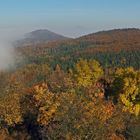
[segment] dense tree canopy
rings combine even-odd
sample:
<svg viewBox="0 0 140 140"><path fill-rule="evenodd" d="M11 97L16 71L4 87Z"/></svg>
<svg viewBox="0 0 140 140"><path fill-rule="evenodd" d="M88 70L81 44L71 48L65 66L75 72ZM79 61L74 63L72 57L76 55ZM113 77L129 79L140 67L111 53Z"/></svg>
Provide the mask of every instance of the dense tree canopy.
<svg viewBox="0 0 140 140"><path fill-rule="evenodd" d="M41 139L45 140L48 139L55 139L78 140L84 139L87 140L91 139L122 140L128 139L133 140L139 140L140 120L140 71L131 67L125 68L110 69L111 72L105 73L105 69L103 69L99 62L95 60L80 59L73 68L66 71L63 70L60 65L56 65L54 70L50 68L47 64L31 64L9 72L1 72L0 77L3 82L0 86L1 95L0 98L0 136L2 140L8 139L12 140L21 139L29 140L32 139L36 140ZM106 98L107 94L112 95ZM114 102L114 97L118 102ZM109 79L111 78L109 83Z"/></svg>

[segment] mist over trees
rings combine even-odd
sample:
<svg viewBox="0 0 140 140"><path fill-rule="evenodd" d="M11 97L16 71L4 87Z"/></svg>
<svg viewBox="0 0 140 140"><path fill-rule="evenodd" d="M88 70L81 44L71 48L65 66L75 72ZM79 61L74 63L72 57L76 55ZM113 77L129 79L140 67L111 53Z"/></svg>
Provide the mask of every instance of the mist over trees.
<svg viewBox="0 0 140 140"><path fill-rule="evenodd" d="M61 41L55 41L46 43L28 44L24 46L15 48L14 53L15 59L12 58L11 48L1 47L0 55L1 59L0 62L1 66L0 75L0 140L48 140L97 140L139 140L140 136L140 62L139 64L140 57L139 36L137 37L139 30L130 29L121 31L121 30L97 33L80 38ZM9 65L11 65L13 60L15 60L15 69L7 69ZM112 34L115 36L112 41ZM132 38L129 34L134 35ZM129 37L131 40L127 41Z"/></svg>
<svg viewBox="0 0 140 140"><path fill-rule="evenodd" d="M15 56L14 52L14 48L10 46L12 45L8 45L10 44L0 42L0 70L4 70L10 68L14 63L14 56L15 58L14 54Z"/></svg>

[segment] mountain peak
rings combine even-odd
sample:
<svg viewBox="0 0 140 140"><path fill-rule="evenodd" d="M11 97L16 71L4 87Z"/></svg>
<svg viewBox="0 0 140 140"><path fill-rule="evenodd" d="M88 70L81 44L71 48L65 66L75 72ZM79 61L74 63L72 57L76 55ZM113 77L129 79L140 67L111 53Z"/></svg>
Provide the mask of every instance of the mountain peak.
<svg viewBox="0 0 140 140"><path fill-rule="evenodd" d="M34 34L32 35L37 34L42 34L45 33L43 34L50 33L57 34L49 30L45 29L38 29L33 31L32 31L26 34L26 35L30 34Z"/></svg>
<svg viewBox="0 0 140 140"><path fill-rule="evenodd" d="M53 32L46 29L40 29L33 31L26 34L25 35L24 39L23 39L17 42L23 45L40 43L55 41L65 40L68 39L68 38L64 36Z"/></svg>

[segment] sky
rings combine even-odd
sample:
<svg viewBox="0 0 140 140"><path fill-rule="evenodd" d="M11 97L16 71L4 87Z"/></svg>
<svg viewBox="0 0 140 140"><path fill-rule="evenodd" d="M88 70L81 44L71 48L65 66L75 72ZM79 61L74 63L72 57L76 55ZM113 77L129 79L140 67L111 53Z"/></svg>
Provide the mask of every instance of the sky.
<svg viewBox="0 0 140 140"><path fill-rule="evenodd" d="M47 29L66 36L71 37L77 37L86 34L94 32L103 30L107 30L117 28L140 28L140 0L0 0L0 40L11 40L21 36L23 34L38 29Z"/></svg>

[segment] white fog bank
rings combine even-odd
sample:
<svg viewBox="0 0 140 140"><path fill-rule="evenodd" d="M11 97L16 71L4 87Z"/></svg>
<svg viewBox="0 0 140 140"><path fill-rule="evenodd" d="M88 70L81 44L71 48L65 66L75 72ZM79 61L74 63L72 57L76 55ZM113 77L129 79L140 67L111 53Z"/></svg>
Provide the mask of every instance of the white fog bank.
<svg viewBox="0 0 140 140"><path fill-rule="evenodd" d="M10 46L10 45L6 43L1 43L0 41L0 70L4 70L9 68L14 65L14 48Z"/></svg>

